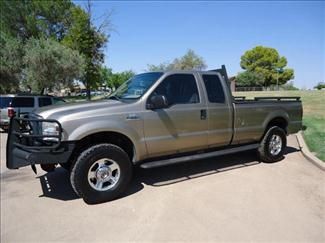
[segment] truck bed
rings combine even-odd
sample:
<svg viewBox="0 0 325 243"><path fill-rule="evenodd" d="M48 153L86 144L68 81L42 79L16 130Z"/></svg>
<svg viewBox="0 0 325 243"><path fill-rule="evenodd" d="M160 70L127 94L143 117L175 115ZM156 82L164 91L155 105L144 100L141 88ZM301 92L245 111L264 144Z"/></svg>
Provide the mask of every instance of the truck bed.
<svg viewBox="0 0 325 243"><path fill-rule="evenodd" d="M281 119L288 134L298 132L302 126L302 105L299 97L257 97L253 99L246 99L243 97L234 97L233 103L234 111L234 135L232 144L247 142L259 141L262 137L265 131L265 128L275 119Z"/></svg>

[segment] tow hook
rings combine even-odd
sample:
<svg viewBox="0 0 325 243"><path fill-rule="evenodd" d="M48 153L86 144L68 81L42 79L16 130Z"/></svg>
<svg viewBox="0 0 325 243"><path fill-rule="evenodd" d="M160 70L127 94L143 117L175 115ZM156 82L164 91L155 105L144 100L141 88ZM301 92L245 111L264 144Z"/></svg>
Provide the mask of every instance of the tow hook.
<svg viewBox="0 0 325 243"><path fill-rule="evenodd" d="M55 170L56 166L56 164L41 164L41 167L44 171L49 172L53 172Z"/></svg>

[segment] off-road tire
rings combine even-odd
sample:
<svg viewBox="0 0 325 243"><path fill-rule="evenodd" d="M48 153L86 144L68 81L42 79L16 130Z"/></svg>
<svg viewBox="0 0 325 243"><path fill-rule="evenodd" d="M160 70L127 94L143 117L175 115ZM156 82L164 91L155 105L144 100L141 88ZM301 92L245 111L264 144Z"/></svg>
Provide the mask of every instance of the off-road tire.
<svg viewBox="0 0 325 243"><path fill-rule="evenodd" d="M82 152L73 165L72 164L70 178L71 184L74 190L78 196L82 197L84 201L88 204L93 204L105 202L113 200L117 198L124 192L128 185L132 177L132 173L133 167L131 162L126 152L119 147L115 145L111 144L99 144L91 147ZM120 177L118 181L115 186L105 191L98 191L91 187L88 181L88 172L93 163L98 160L104 158L108 158L114 161L119 165L120 169Z"/></svg>
<svg viewBox="0 0 325 243"><path fill-rule="evenodd" d="M261 161L269 163L276 162L282 160L284 157L284 153L286 146L287 141L286 138L286 134L285 132L282 128L275 126L269 128L263 138L257 151L260 159ZM281 151L276 155L272 155L269 150L270 144L271 139L273 135L277 135L281 138L282 142Z"/></svg>

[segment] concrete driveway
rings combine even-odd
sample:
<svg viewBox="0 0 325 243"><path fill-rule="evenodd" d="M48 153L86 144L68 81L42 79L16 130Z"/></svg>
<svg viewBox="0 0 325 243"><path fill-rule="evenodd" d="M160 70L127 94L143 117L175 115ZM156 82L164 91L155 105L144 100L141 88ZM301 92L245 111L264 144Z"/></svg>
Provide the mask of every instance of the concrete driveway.
<svg viewBox="0 0 325 243"><path fill-rule="evenodd" d="M290 136L285 160L271 164L259 163L253 153L244 153L161 168L146 170L138 168L130 189L123 197L112 202L90 206L75 196L70 186L68 173L61 168L53 173L45 173L40 170L36 176L29 167L10 172L5 167L5 146L6 134L1 133L1 242L40 241L69 241L88 242L99 241L103 242L130 241L238 241L269 242L273 241L292 242L325 242L325 177L323 172L305 160L297 149L297 144L294 136Z"/></svg>

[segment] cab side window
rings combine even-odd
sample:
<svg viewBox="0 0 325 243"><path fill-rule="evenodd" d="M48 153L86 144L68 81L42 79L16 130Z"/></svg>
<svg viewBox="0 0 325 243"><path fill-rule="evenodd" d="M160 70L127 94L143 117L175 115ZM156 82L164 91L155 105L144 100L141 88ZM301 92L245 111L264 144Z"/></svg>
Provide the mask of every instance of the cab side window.
<svg viewBox="0 0 325 243"><path fill-rule="evenodd" d="M158 86L153 93L155 95L163 95L167 98L169 105L180 104L191 104L200 102L198 90L195 78L192 74L175 74L167 77Z"/></svg>
<svg viewBox="0 0 325 243"><path fill-rule="evenodd" d="M65 104L65 101L63 99L55 97L53 97L53 104Z"/></svg>
<svg viewBox="0 0 325 243"><path fill-rule="evenodd" d="M209 102L214 103L224 103L225 101L225 97L222 85L218 75L202 75L203 80L204 82L208 97Z"/></svg>
<svg viewBox="0 0 325 243"><path fill-rule="evenodd" d="M39 103L39 107L48 106L52 104L51 98L45 97L42 97L38 98Z"/></svg>
<svg viewBox="0 0 325 243"><path fill-rule="evenodd" d="M11 104L11 107L20 107L29 108L34 107L35 103L34 105L34 97L14 97Z"/></svg>

